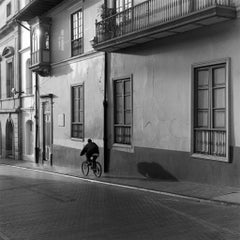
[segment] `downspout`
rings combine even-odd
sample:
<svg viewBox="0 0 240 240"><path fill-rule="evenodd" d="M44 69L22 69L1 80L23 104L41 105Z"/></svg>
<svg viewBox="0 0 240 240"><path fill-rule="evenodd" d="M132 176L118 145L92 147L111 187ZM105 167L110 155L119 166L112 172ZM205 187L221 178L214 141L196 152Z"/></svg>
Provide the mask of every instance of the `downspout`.
<svg viewBox="0 0 240 240"><path fill-rule="evenodd" d="M108 73L108 55L110 55L106 52L104 52L104 98L103 102L104 112L104 134L103 138L104 142L104 172L108 172L109 168L109 162L108 145L108 123L107 119L108 115L108 106L107 91ZM104 0L105 10L107 12L108 0Z"/></svg>
<svg viewBox="0 0 240 240"><path fill-rule="evenodd" d="M104 172L108 172L109 168L109 160L108 155L109 157L108 150L108 128L108 123L107 119L108 115L108 109L107 94L107 90L108 72L108 54L106 51L104 54L104 90L104 99L103 103L104 111L104 134L103 138L104 142Z"/></svg>
<svg viewBox="0 0 240 240"><path fill-rule="evenodd" d="M35 73L35 162L38 163L39 163L39 155L38 140L39 124L38 107L38 83L39 79L37 78L39 78L38 73Z"/></svg>
<svg viewBox="0 0 240 240"><path fill-rule="evenodd" d="M22 89L22 85L21 64L21 54L19 50L21 49L21 28L18 24L17 26L18 38L18 82L19 96L18 94L19 99L19 103L18 110L19 108L18 115L18 129L22 129L21 125L22 123L22 95L21 97ZM18 153L18 160L22 158L22 151L23 147L22 144L23 134L22 132L18 130Z"/></svg>

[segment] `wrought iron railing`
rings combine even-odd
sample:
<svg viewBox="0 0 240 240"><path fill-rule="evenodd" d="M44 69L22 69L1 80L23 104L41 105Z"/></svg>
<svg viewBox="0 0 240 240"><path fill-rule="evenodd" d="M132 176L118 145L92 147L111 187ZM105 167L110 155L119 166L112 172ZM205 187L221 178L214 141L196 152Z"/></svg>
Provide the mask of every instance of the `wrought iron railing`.
<svg viewBox="0 0 240 240"><path fill-rule="evenodd" d="M154 25L170 21L180 17L185 16L191 13L195 12L214 6L224 6L228 7L233 6L232 0L148 0L123 11L115 14L96 23L96 34L95 43L99 43L116 37L120 37L130 33L145 29Z"/></svg>
<svg viewBox="0 0 240 240"><path fill-rule="evenodd" d="M201 130L195 129L194 132L194 153L198 153L200 154L216 156L221 157L226 157L227 147L226 131L224 130Z"/></svg>

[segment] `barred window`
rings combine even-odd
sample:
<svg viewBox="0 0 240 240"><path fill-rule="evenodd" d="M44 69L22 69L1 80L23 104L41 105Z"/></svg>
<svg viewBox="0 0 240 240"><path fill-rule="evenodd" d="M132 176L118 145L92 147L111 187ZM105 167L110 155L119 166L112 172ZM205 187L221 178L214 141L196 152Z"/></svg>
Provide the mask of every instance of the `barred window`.
<svg viewBox="0 0 240 240"><path fill-rule="evenodd" d="M84 85L80 85L72 87L72 116L71 137L76 138L83 139L84 137Z"/></svg>
<svg viewBox="0 0 240 240"><path fill-rule="evenodd" d="M115 80L114 83L114 142L117 143L131 145L132 141L132 96L131 79L129 78L124 78L126 79Z"/></svg>
<svg viewBox="0 0 240 240"><path fill-rule="evenodd" d="M213 65L195 68L194 73L194 142L193 151L198 154L217 157L218 158L228 158L228 123L227 115L228 117L227 94L227 84L226 63Z"/></svg>
<svg viewBox="0 0 240 240"><path fill-rule="evenodd" d="M75 56L83 53L83 16L82 9L77 12L71 15L71 32L72 30L71 37L71 44L72 56Z"/></svg>

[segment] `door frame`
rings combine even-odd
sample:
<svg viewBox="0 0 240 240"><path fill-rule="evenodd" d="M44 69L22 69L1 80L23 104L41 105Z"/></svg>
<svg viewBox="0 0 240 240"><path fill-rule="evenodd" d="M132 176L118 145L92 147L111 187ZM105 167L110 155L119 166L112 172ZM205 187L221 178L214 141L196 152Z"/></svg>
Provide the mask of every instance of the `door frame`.
<svg viewBox="0 0 240 240"><path fill-rule="evenodd" d="M53 95L51 94L47 94L49 95L44 95L40 97L41 99L41 108L42 128L41 132L42 140L42 163L50 163L48 164L52 166L53 164L53 99L52 101ZM47 159L46 152L45 134L46 124L45 119L45 115L46 111L50 116L50 131L49 135L50 139L49 140L50 143L49 148L49 152L48 157ZM46 106L48 105L48 107L46 110Z"/></svg>

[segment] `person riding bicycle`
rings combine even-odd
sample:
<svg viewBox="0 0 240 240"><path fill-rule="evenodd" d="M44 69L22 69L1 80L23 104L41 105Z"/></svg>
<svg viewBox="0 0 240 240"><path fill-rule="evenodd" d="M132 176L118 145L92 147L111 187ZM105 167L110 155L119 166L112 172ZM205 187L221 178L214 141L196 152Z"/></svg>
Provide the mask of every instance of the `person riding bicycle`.
<svg viewBox="0 0 240 240"><path fill-rule="evenodd" d="M90 139L88 139L88 143L85 145L80 154L80 156L83 156L85 154L87 158L87 161L91 162L92 160L93 164L93 169L96 169L96 160L99 154L99 148L97 144L95 143Z"/></svg>

